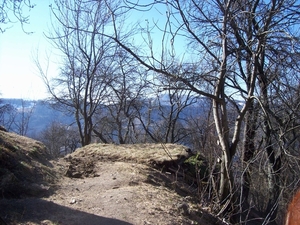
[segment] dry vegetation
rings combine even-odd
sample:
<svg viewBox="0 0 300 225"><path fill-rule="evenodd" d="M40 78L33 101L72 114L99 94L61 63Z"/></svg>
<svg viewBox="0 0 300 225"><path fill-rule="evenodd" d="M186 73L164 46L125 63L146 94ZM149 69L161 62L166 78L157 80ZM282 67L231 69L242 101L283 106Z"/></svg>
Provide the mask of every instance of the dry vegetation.
<svg viewBox="0 0 300 225"><path fill-rule="evenodd" d="M46 152L45 147L41 142L11 133L0 131L0 179L1 198L18 198L24 196L33 196L43 195L57 179L57 177L52 165L49 161L50 157Z"/></svg>
<svg viewBox="0 0 300 225"><path fill-rule="evenodd" d="M167 172L166 168L183 159L187 155L186 147L179 145L143 144L127 145L93 144L77 150L72 154L58 160L49 160L43 145L37 141L9 133L0 131L1 189L2 194L0 202L0 216L8 224L124 224L223 224L219 220L203 209L195 196L196 189L183 183L174 174Z"/></svg>

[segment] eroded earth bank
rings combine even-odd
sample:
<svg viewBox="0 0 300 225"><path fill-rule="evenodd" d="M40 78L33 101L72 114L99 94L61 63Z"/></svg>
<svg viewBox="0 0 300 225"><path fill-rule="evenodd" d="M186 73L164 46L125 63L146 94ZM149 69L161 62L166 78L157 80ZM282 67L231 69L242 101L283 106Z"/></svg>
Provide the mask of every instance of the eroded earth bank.
<svg viewBox="0 0 300 225"><path fill-rule="evenodd" d="M198 224L202 225L217 224L224 224L210 213L208 208L202 207L197 197L196 188L183 182L169 167L175 168L178 163L186 157L188 153L186 147L179 145L144 144L130 145L93 144L77 150L73 153L57 160L52 160L45 152L45 147L37 141L0 130L0 177L1 181L0 188L2 194L0 202L0 216L3 224L44 224L79 225L86 224L90 225L113 224L124 225L169 224Z"/></svg>

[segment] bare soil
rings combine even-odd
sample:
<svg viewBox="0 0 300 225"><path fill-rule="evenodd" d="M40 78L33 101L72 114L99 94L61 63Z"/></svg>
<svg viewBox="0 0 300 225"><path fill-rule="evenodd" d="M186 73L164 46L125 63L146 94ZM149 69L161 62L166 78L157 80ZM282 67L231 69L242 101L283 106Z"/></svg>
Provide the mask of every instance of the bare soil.
<svg viewBox="0 0 300 225"><path fill-rule="evenodd" d="M208 225L213 224L225 224L203 209L196 197L195 188L189 186L183 182L179 181L175 174L170 173L166 168L179 161L186 155L186 150L183 146L175 145L146 144L142 145L109 145L93 144L77 150L72 154L58 160L45 160L39 161L33 156L28 159L22 159L32 173L27 176L33 176L34 172L40 171L40 176L23 180L27 185L23 196L17 193L18 198L7 195L6 188L8 184L4 182L8 175L4 173L0 174L3 197L0 201L0 216L3 220L1 224L20 224L33 225L38 224L49 225L58 224L65 225L100 224L136 225L159 224L163 225L190 224ZM11 140L6 139L0 131L0 145L2 139L2 146L0 154L0 161L12 146L16 146L21 152L22 144L12 141L21 140L16 136L11 136ZM15 181L10 181L18 186L21 192L20 180L16 175ZM25 139L20 142L26 142L27 147L33 145L27 144L31 141ZM9 176L13 176L11 168ZM43 167L48 169L36 170ZM27 150L24 154L30 155ZM37 195L29 195L35 192ZM41 160L41 155L37 156ZM1 165L5 164L1 160Z"/></svg>

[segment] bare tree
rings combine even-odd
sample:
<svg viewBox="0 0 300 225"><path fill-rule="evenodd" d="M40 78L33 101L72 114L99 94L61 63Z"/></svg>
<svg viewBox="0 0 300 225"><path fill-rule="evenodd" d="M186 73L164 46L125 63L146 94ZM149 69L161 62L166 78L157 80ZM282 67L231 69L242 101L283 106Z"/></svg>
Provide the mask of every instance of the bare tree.
<svg viewBox="0 0 300 225"><path fill-rule="evenodd" d="M136 143L140 139L138 138L140 130L136 122L138 113L141 109L142 99L146 97L146 91L148 88L147 71L143 71L136 63L129 54L120 49L118 53L118 57L115 58L116 69L114 73L114 80L109 85L111 90L111 95L107 97L107 103L105 107L106 111L99 120L100 128L103 121L107 121L105 128L101 132L97 132L101 140L120 144L131 143ZM106 136L109 138L102 138Z"/></svg>
<svg viewBox="0 0 300 225"><path fill-rule="evenodd" d="M159 24L156 20L151 28L148 22L142 31L145 31L144 35L145 47L149 49L148 54L144 51L138 51L130 45L123 42L119 34L118 19L118 10L110 8L114 23L115 35L110 37L131 54L140 63L147 68L177 81L177 84L200 95L206 96L212 100L214 121L218 136L222 153L219 193L219 200L221 204L220 213L235 210L237 201L233 171L233 160L236 155L237 149L239 143L246 114L253 106L253 99L258 99L260 103L260 108L265 112L269 111L270 105L269 99L270 95L269 90L270 84L274 83L272 68L275 63L274 58L280 58L279 53L285 53L287 48L292 55L298 55L298 33L299 7L296 1L276 1L266 4L262 1L196 1L170 1L166 3L162 1L142 5L137 2L125 1L129 9L148 11L159 4L166 9L165 19L165 25L156 30L162 32L160 55L155 51L151 33ZM264 144L269 166L268 176L269 180L269 202L266 210L272 220L276 214L276 203L278 199L279 187L278 173L281 166L281 158L274 150L271 136L274 131L270 125L268 114L262 114L263 118ZM190 47L189 54L201 56L190 61L197 61L192 71L176 72L172 70L176 57L173 53L175 48L174 43L183 36L187 37ZM235 118L229 117L228 102L236 108ZM244 103L242 107L235 101L236 97L242 98ZM203 88L203 84L211 87L209 92ZM253 139L254 134L244 136ZM249 118L253 117L255 122L255 116L248 113ZM250 146L246 151L253 151ZM282 68L289 65L284 63ZM229 125L234 122L233 128ZM274 57L276 52L278 57ZM296 64L296 60L291 60Z"/></svg>
<svg viewBox="0 0 300 225"><path fill-rule="evenodd" d="M27 134L29 127L30 120L35 108L36 103L30 102L33 105L29 105L27 104L29 103L22 99L21 102L21 106L15 110L15 116L13 124L13 131L21 135L27 135Z"/></svg>
<svg viewBox="0 0 300 225"><path fill-rule="evenodd" d="M189 131L189 139L188 143L192 145L195 150L201 153L209 159L216 158L217 156L212 149L217 149L217 141L218 139L215 132L213 119L212 114L212 103L210 99L204 98L199 98L195 104L188 109L191 113L186 119L188 124L187 128Z"/></svg>
<svg viewBox="0 0 300 225"><path fill-rule="evenodd" d="M151 114L150 116L141 115L139 119L142 124L151 124L151 126L143 126L147 133L154 142L171 143L183 143L188 144L185 141L189 135L187 125L188 124L187 117L189 116L189 112L188 108L197 103L197 97L193 95L191 91L185 89L181 89L176 83L177 82L167 78L162 77L158 77L153 83L153 88L154 90L152 95L151 104L145 104L145 106Z"/></svg>
<svg viewBox="0 0 300 225"><path fill-rule="evenodd" d="M15 115L15 109L11 104L7 103L4 104L1 99L0 102L0 124L6 128L4 129L11 130L11 127L14 121Z"/></svg>
<svg viewBox="0 0 300 225"><path fill-rule="evenodd" d="M220 180L218 190L218 213L226 215L237 222L245 222L233 216L238 214L241 196L235 179L238 175L234 173L237 165L239 145L244 146L244 163L250 163L254 158L254 151L262 150L267 162L267 168L266 178L268 186L268 202L265 209L267 216L265 223L275 219L280 193L280 175L282 152L282 148L275 148L273 141L282 140L277 130L273 129L272 123L276 118L271 99L273 88L277 81L276 77L286 71L288 77L291 72L298 75L299 35L299 6L296 1L275 0L268 3L260 0L252 1L239 1L227 0L205 1L195 0L183 1L179 0L163 1L157 1L147 4L141 4L137 1L124 0L122 4L112 4L108 1L88 2L100 6L106 6L107 13L102 13L111 21L109 29L95 30L90 27L78 27L67 20L59 20L65 27L72 28L75 33L79 30L84 33L110 39L130 54L140 65L153 72L173 81L174 89L186 90L211 99L215 129L219 140L221 155L221 163ZM128 27L124 26L124 12L140 13L152 12L157 9L163 15L164 21L158 21L154 18L153 24L147 18L144 23L138 22L128 31ZM263 135L261 148L257 149L253 144L258 131L255 132L256 124L262 125L260 131ZM176 52L181 52L176 42L187 43L184 53L177 56ZM251 182L248 172L241 180L241 185ZM130 41L137 37L137 33L142 34L142 43ZM73 7L69 12L75 12L79 15L83 11ZM160 39L151 35L155 32L160 32ZM148 123L142 123L144 127L150 127ZM249 192L245 185L242 191ZM247 166L241 168L247 171ZM242 201L248 201L246 196ZM182 68L177 71L173 68Z"/></svg>
<svg viewBox="0 0 300 225"><path fill-rule="evenodd" d="M22 27L24 31L24 24L28 23L29 21L29 16L23 13L26 9L30 10L34 8L35 4L32 4L31 0L3 0L0 4L0 32L3 32L2 33L14 23L16 22L20 22L22 26Z"/></svg>
<svg viewBox="0 0 300 225"><path fill-rule="evenodd" d="M203 3L191 1L187 2L174 1L168 5L167 18L165 29L163 29L164 34L171 36L171 45L167 44L170 40L162 39L163 47L169 46L172 50L177 33L172 31L171 21L172 17L179 26L173 29L177 30L181 29L193 42L193 48L196 44L200 47L199 52L206 52L205 58L202 58L203 65L190 67L194 70L185 69L175 73L171 69L175 60L165 61L165 48L162 49L161 56L149 55L148 58L156 58L152 61L149 61L143 56L126 45L118 38L117 31L115 36L111 37L121 46L135 57L142 65L171 79L176 80L177 85L201 95L211 98L213 103L213 113L216 128L222 150L221 173L221 180L219 190L220 204L228 206L234 202L234 188L233 177L231 169L232 161L236 151L237 144L239 140L240 130L244 115L247 110L248 106L247 102L242 110L239 110L239 116L236 122L234 131L230 134L228 113L226 105L228 101L232 101L232 97L229 94L227 88L231 86L235 87L231 78L233 73L228 65L232 61L228 43L228 24L231 17L231 2L222 4L219 2ZM202 89L203 84L208 82L213 88L213 92L208 92ZM201 39L197 37L205 37L209 27L210 36L215 41L211 41L209 38ZM254 83L252 83L252 88L246 92L248 96L252 96ZM205 21L205 25L203 29L198 29L200 21ZM204 12L201 4L207 4L203 6L212 9ZM117 15L113 14L114 22L117 18ZM196 21L194 24L188 20ZM150 54L154 53L151 48ZM181 18L176 15L180 14ZM192 18L198 18L194 20Z"/></svg>
<svg viewBox="0 0 300 225"><path fill-rule="evenodd" d="M39 67L41 75L52 97L52 100L56 102L60 105L62 110L73 113L79 130L82 145L85 146L91 142L94 125L93 116L104 101L105 97L109 95L109 91L108 86L113 79L114 69L110 67L115 58L116 45L111 40L99 34L105 31L107 26L111 20L109 11L99 2L76 0L78 1L56 1L56 5L52 7L52 12L54 16L53 27L53 32L47 37L62 54L63 60L59 76L51 80L38 62L36 63ZM83 32L83 30L91 30L91 33Z"/></svg>
<svg viewBox="0 0 300 225"><path fill-rule="evenodd" d="M27 135L28 130L29 128L30 120L34 111L36 103L31 101L29 102L25 100L22 99L17 101L18 106L17 107L12 104L8 103L1 106L0 107L0 121L1 123L7 130L15 132L21 135Z"/></svg>
<svg viewBox="0 0 300 225"><path fill-rule="evenodd" d="M72 153L77 148L80 141L79 135L77 130L68 125L65 125L61 123L53 121L49 126L45 128L37 138L39 140L44 143L47 148L48 153L52 156L55 157L64 156L65 154Z"/></svg>

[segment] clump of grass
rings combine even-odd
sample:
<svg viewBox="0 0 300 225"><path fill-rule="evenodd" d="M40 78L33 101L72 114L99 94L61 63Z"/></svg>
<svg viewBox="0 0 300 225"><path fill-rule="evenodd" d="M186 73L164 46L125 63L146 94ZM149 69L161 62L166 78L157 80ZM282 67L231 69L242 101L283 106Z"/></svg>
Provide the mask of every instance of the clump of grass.
<svg viewBox="0 0 300 225"><path fill-rule="evenodd" d="M198 177L198 175L200 179L206 179L209 173L209 166L206 160L199 154L199 153L195 155L190 157L184 161L184 164L187 169L188 174L193 177Z"/></svg>

